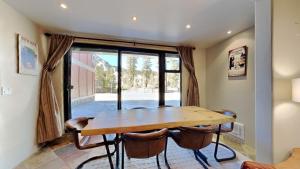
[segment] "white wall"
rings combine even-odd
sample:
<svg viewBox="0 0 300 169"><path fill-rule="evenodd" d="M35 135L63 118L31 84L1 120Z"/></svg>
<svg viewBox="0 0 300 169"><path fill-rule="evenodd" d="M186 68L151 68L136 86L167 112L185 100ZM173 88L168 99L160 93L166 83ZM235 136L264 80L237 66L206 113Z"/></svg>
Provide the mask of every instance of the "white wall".
<svg viewBox="0 0 300 169"><path fill-rule="evenodd" d="M0 156L0 169L10 169L16 166L21 161L28 157L37 150L36 141L36 124L38 109L38 97L40 76L33 76L17 74L17 33L20 33L32 40L38 42L40 51L40 56L45 56L45 46L40 43L45 40L40 30L36 25L13 9L4 2L0 0L0 76L0 85L12 88L12 95L8 96L0 96Z"/></svg>
<svg viewBox="0 0 300 169"><path fill-rule="evenodd" d="M207 49L206 62L206 89L207 107L210 109L228 109L237 112L237 121L244 124L245 128L245 143L254 148L255 144L255 140L254 103L254 27L249 29L235 35L230 38L211 47ZM247 76L231 78L228 77L228 51L246 45L248 48L247 71Z"/></svg>
<svg viewBox="0 0 300 169"><path fill-rule="evenodd" d="M274 142L273 151L274 149L273 156L274 162L278 162L287 158L293 147L300 147L300 136L299 132L300 126L300 103L291 102L291 81L293 78L300 77L300 24L295 24L295 22L300 23L300 0L273 0L273 82L274 86L273 91L273 98L274 102L273 111L273 136Z"/></svg>
<svg viewBox="0 0 300 169"><path fill-rule="evenodd" d="M272 125L272 60L272 44L271 40L272 40L271 30L272 32L271 23L272 16L271 11L271 6L272 0L256 0L255 3L255 68L255 133L256 141L255 139L256 151L256 160L262 162L268 163L272 163L273 142Z"/></svg>

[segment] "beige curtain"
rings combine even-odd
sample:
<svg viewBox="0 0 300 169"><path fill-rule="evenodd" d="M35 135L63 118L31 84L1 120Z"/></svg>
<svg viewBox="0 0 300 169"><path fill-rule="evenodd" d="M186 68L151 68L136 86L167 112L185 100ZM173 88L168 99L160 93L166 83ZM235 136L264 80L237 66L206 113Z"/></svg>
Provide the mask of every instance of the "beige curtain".
<svg viewBox="0 0 300 169"><path fill-rule="evenodd" d="M199 98L199 91L197 79L195 73L194 63L193 58L193 48L191 47L177 47L177 51L178 51L182 61L184 65L188 71L190 76L189 77L187 93L187 98L186 105L189 106L198 106L200 105Z"/></svg>
<svg viewBox="0 0 300 169"><path fill-rule="evenodd" d="M47 60L44 65L42 71L41 79L40 96L39 111L37 123L37 143L43 143L54 139L60 137L63 133L64 128L63 124L63 120L61 115L62 111L59 108L55 94L55 90L52 83L52 73L55 69L57 65L62 59L63 57L70 48L73 42L74 42L74 38L69 36L63 35L51 35L49 52Z"/></svg>

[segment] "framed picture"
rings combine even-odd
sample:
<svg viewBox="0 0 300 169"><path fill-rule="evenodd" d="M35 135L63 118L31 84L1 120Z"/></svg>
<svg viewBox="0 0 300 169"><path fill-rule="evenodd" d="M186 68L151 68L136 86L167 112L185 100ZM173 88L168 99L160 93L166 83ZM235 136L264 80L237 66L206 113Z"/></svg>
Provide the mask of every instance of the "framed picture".
<svg viewBox="0 0 300 169"><path fill-rule="evenodd" d="M18 35L18 73L22 74L33 75L38 75L38 46L36 42L30 40L23 36L19 34Z"/></svg>
<svg viewBox="0 0 300 169"><path fill-rule="evenodd" d="M228 77L246 76L247 70L247 60L248 50L247 46L243 46L229 51L228 58L228 64L229 62L228 69Z"/></svg>

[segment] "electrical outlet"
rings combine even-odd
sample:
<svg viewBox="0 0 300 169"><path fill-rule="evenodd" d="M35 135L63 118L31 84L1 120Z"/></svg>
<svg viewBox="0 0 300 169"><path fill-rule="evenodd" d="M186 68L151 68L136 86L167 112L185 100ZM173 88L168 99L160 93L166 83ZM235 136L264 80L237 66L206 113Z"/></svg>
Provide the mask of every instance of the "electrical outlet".
<svg viewBox="0 0 300 169"><path fill-rule="evenodd" d="M12 95L12 89L7 87L2 87L4 86L0 87L0 95L3 96L7 96Z"/></svg>

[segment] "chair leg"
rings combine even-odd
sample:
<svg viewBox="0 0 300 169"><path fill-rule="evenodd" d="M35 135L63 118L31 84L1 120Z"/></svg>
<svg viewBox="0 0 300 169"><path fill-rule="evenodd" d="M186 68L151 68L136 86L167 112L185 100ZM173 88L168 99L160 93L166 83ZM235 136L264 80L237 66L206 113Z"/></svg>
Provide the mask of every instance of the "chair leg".
<svg viewBox="0 0 300 169"><path fill-rule="evenodd" d="M121 168L124 169L124 151L125 147L124 146L123 135L121 135L122 145L122 164Z"/></svg>
<svg viewBox="0 0 300 169"><path fill-rule="evenodd" d="M119 139L119 134L116 134L115 146L116 152L116 168L119 168L119 141L118 143Z"/></svg>
<svg viewBox="0 0 300 169"><path fill-rule="evenodd" d="M236 158L236 154L235 151L226 145L223 144L219 142L220 136L221 125L219 125L219 129L217 133L217 138L216 142L212 142L216 144L215 148L214 157L217 162L227 161L232 160ZM232 152L233 155L231 157L223 158L219 158L217 157L218 149L219 145L221 145L227 149Z"/></svg>
<svg viewBox="0 0 300 169"><path fill-rule="evenodd" d="M159 155L156 155L156 160L158 169L161 169L159 161Z"/></svg>
<svg viewBox="0 0 300 169"><path fill-rule="evenodd" d="M199 150L196 151L197 156L209 166L211 165L209 164L206 156Z"/></svg>
<svg viewBox="0 0 300 169"><path fill-rule="evenodd" d="M86 160L77 166L76 169L80 169L87 163L91 161L100 159L106 157L110 156L108 155L100 155L102 156L98 156L92 157Z"/></svg>
<svg viewBox="0 0 300 169"><path fill-rule="evenodd" d="M105 155L95 156L90 158L84 161L78 165L75 169L80 169L87 163L91 161L97 160L103 158L105 158L109 156L109 154L103 154ZM118 150L115 149L114 151L110 153L110 156L113 156L116 152Z"/></svg>
<svg viewBox="0 0 300 169"><path fill-rule="evenodd" d="M167 150L168 142L168 138L166 138L166 142L165 146L164 155L165 163L168 169L171 169L167 159Z"/></svg>
<svg viewBox="0 0 300 169"><path fill-rule="evenodd" d="M113 169L114 169L113 162L112 161L111 154L109 149L109 145L108 145L106 136L104 135L103 134L103 139L105 144L106 152L107 152L110 165L110 168Z"/></svg>
<svg viewBox="0 0 300 169"><path fill-rule="evenodd" d="M197 161L202 165L204 169L208 169L208 168L197 155L196 149L195 151L194 149L194 154Z"/></svg>

